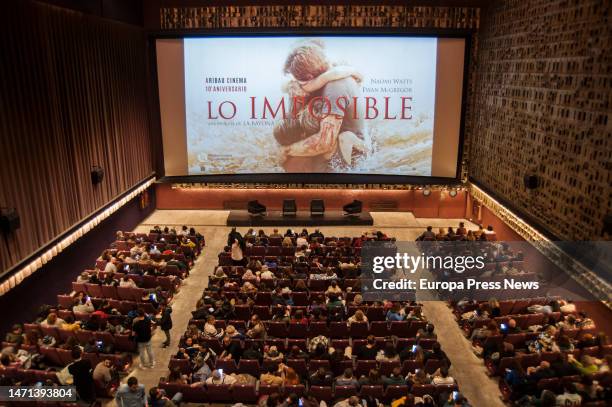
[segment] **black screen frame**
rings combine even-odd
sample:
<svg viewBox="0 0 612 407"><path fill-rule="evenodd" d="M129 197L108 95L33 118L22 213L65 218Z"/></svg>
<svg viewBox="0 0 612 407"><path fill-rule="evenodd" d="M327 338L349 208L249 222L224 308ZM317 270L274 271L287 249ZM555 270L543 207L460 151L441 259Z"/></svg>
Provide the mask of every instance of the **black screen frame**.
<svg viewBox="0 0 612 407"><path fill-rule="evenodd" d="M256 184L384 184L394 185L401 184L428 185L455 185L460 183L464 143L470 58L473 30L465 29L403 29L370 28L366 30L360 27L335 29L303 28L296 30L266 28L266 29L202 29L186 31L174 30L149 32L148 35L151 94L152 98L151 107L154 111L152 115L152 134L157 143L156 154L157 173L160 177L158 182L171 183L233 183ZM281 36L390 36L413 37L464 38L464 60L458 152L454 177L417 176L413 175L356 174L326 173L274 173L206 174L175 176L165 176L157 68L156 39L176 39L210 37L230 37L232 36L260 37Z"/></svg>

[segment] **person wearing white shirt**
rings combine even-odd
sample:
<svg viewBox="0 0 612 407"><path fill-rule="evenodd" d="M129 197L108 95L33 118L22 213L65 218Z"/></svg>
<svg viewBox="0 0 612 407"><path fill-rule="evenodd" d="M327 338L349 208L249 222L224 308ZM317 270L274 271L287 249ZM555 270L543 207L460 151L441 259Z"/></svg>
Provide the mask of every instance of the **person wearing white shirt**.
<svg viewBox="0 0 612 407"><path fill-rule="evenodd" d="M220 384L233 385L237 380L234 376L222 373L220 370L214 370L211 376L206 379L205 383L208 384Z"/></svg>
<svg viewBox="0 0 612 407"><path fill-rule="evenodd" d="M435 375L434 376L432 382L435 385L453 385L455 382L454 378L450 376L449 376L447 367L443 367L439 369L439 374Z"/></svg>
<svg viewBox="0 0 612 407"><path fill-rule="evenodd" d="M117 268L114 259L112 259L106 263L104 271L106 273L115 273L117 272Z"/></svg>
<svg viewBox="0 0 612 407"><path fill-rule="evenodd" d="M120 287L126 287L137 288L137 286L135 282L126 275L126 276L123 277L119 284Z"/></svg>
<svg viewBox="0 0 612 407"><path fill-rule="evenodd" d="M90 313L94 311L95 311L95 309L89 297L85 297L85 301L83 303L80 299L75 299L74 305L72 309L73 312L77 313Z"/></svg>

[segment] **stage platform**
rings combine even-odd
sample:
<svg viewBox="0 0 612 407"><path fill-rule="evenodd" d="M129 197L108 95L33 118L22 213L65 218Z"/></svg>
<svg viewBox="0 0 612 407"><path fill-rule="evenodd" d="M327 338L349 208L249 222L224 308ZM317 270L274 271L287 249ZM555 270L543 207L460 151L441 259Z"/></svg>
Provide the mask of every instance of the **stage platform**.
<svg viewBox="0 0 612 407"><path fill-rule="evenodd" d="M374 223L373 219L369 212L363 212L358 216L345 216L341 211L326 211L324 215L316 216L311 216L310 211L298 211L296 216L282 216L282 211L268 211L267 216L252 216L245 210L231 210L227 219L227 226L354 226L359 226L363 225L370 226Z"/></svg>

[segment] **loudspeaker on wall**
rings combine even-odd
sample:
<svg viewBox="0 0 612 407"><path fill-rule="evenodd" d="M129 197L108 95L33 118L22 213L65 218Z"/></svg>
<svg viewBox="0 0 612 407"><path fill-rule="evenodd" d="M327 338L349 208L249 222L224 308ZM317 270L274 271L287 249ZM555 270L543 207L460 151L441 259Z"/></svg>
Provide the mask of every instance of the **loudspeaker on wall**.
<svg viewBox="0 0 612 407"><path fill-rule="evenodd" d="M101 183L103 179L104 175L104 170L100 167L96 166L92 169L91 174L91 179L93 184L95 185Z"/></svg>
<svg viewBox="0 0 612 407"><path fill-rule="evenodd" d="M7 208L1 210L0 215L0 230L3 234L7 234L11 233L20 228L20 219L18 214L15 208Z"/></svg>
<svg viewBox="0 0 612 407"><path fill-rule="evenodd" d="M538 187L539 185L539 179L537 175L529 174L524 176L524 184L527 189L534 189Z"/></svg>

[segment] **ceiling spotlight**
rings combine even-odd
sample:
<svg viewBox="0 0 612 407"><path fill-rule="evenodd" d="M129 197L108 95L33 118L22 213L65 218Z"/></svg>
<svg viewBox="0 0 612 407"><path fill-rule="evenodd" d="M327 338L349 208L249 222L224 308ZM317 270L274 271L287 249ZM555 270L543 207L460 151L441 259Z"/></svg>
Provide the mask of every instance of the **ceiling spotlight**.
<svg viewBox="0 0 612 407"><path fill-rule="evenodd" d="M431 189L428 187L426 187L423 191L423 195L425 196L429 196L431 193Z"/></svg>
<svg viewBox="0 0 612 407"><path fill-rule="evenodd" d="M456 189L452 189L449 191L449 195L453 198L457 196L457 191Z"/></svg>

